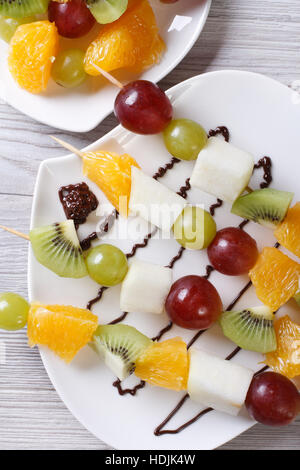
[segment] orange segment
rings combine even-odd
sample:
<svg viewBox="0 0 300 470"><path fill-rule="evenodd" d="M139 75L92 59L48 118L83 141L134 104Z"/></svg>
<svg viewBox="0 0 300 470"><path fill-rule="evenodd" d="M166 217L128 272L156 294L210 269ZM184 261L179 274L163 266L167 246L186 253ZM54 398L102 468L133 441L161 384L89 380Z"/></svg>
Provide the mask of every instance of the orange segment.
<svg viewBox="0 0 300 470"><path fill-rule="evenodd" d="M132 68L135 70L141 70L154 64L159 62L165 49L165 45L158 32L155 16L151 7L147 0L137 0L132 1L126 12L116 21L103 27L97 37L90 45L87 50L85 58L85 70L88 74L96 76L100 74L94 67L93 63L97 65L108 72L122 68Z"/></svg>
<svg viewBox="0 0 300 470"><path fill-rule="evenodd" d="M31 306L28 317L28 325L27 330L29 346L32 347L36 345L43 345L47 346L59 356L67 362L71 361L79 350L89 342L98 325L98 318L87 310L70 306L48 305L42 305L34 302Z"/></svg>
<svg viewBox="0 0 300 470"><path fill-rule="evenodd" d="M140 168L135 159L127 154L119 155L115 153L103 151L99 151L95 152L83 153L83 173L90 179L95 182L104 193L107 198L112 204L123 216L127 216L128 210L128 206L131 188L131 165ZM125 200L121 198L127 198Z"/></svg>
<svg viewBox="0 0 300 470"><path fill-rule="evenodd" d="M187 386L188 370L188 362L187 347L185 343L179 336L165 341L151 344L141 355L136 362L135 375L153 385L178 391L182 390L186 390Z"/></svg>
<svg viewBox="0 0 300 470"><path fill-rule="evenodd" d="M40 21L32 23L20 25L16 31L11 41L8 58L8 64L10 72L20 87L32 93L39 93L45 90L49 79L52 65L57 52L58 44L58 34L55 24L48 21Z"/></svg>
<svg viewBox="0 0 300 470"><path fill-rule="evenodd" d="M259 256L255 265L249 273L252 282L256 290L257 297L274 312L291 298L295 294L298 289L298 280L300 273L300 265L281 252L277 248L265 247Z"/></svg>
<svg viewBox="0 0 300 470"><path fill-rule="evenodd" d="M297 256L300 257L300 202L297 202L293 207L289 209L285 218L283 222L278 226L274 232L275 237L277 238L278 242Z"/></svg>
<svg viewBox="0 0 300 470"><path fill-rule="evenodd" d="M266 359L265 363L275 371L284 375L290 378L300 375L300 326L291 320L288 315L286 315L275 322L274 326L277 338L277 350L273 352L266 354Z"/></svg>

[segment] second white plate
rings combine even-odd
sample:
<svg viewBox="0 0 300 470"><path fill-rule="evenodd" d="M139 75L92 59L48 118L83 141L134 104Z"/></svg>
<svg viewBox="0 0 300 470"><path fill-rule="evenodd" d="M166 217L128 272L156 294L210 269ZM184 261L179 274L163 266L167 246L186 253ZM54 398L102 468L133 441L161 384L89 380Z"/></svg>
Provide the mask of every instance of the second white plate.
<svg viewBox="0 0 300 470"><path fill-rule="evenodd" d="M37 120L50 126L65 130L76 132L86 132L94 128L107 116L112 112L115 97L118 92L117 88L100 78L91 78L80 87L74 90L67 90L50 80L46 93L38 95L33 95L18 87L9 72L7 65L7 57L8 45L0 39L0 98L20 111ZM180 0L174 4L164 4L157 0L150 0L151 4L155 13L160 33L166 43L167 49L160 63L144 72L139 78L150 80L156 83L168 74L187 54L197 39L205 23L211 4L211 0ZM96 33L92 31L86 39L74 41L64 40L65 47L82 47L83 42L92 41Z"/></svg>

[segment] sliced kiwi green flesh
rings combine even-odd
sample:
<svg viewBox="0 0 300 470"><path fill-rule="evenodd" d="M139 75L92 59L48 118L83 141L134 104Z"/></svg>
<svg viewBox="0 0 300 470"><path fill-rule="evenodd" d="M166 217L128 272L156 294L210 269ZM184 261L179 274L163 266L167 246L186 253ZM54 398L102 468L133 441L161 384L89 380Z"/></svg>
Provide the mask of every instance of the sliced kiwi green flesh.
<svg viewBox="0 0 300 470"><path fill-rule="evenodd" d="M16 19L29 17L33 15L43 14L47 11L49 0L0 0L0 15L7 17Z"/></svg>
<svg viewBox="0 0 300 470"><path fill-rule="evenodd" d="M256 190L248 194L239 197L234 203L232 207L231 212L241 217L258 223L262 225L274 229L285 217L288 209L291 203L294 194L289 192L281 191L270 188L266 188L264 189Z"/></svg>
<svg viewBox="0 0 300 470"><path fill-rule="evenodd" d="M126 11L128 4L128 0L86 0L87 5L93 15L98 23L103 24L111 23L116 20Z"/></svg>
<svg viewBox="0 0 300 470"><path fill-rule="evenodd" d="M81 278L87 275L87 271L82 252L75 228L73 220L67 220L67 221L46 226L39 227L31 230L29 234L32 248L35 256L38 261L47 268L54 272L61 277Z"/></svg>
<svg viewBox="0 0 300 470"><path fill-rule="evenodd" d="M274 314L272 312L267 306L260 306L239 311L226 311L221 315L220 322L224 335L227 337L243 349L264 353L270 352L276 350L277 346L276 335L273 323Z"/></svg>
<svg viewBox="0 0 300 470"><path fill-rule="evenodd" d="M153 341L141 333L133 327L122 324L117 324L115 325L100 325L94 334L92 343L89 345L103 357L106 364L121 381L129 375L134 372L136 361L140 355Z"/></svg>

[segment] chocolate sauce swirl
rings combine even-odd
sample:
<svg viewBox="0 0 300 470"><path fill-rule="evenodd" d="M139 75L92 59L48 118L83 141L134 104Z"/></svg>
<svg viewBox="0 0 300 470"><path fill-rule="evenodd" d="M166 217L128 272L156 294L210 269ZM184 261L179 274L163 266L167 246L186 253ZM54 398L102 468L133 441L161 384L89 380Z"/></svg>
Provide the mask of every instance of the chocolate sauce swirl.
<svg viewBox="0 0 300 470"><path fill-rule="evenodd" d="M260 184L260 188L268 188L272 181L272 173L271 175L272 163L271 158L267 156L265 156L259 160L254 166L254 170L255 169L263 168L264 172L263 177L264 181Z"/></svg>
<svg viewBox="0 0 300 470"><path fill-rule="evenodd" d="M114 381L112 385L117 388L119 394L123 396L124 395L129 394L133 396L135 396L138 390L139 390L145 387L146 383L146 382L141 380L135 387L131 388L127 388L123 389L122 386L121 381L118 379Z"/></svg>
<svg viewBox="0 0 300 470"><path fill-rule="evenodd" d="M191 188L190 182L190 178L187 178L185 182L185 185L181 186L178 192L176 193L180 196L186 199L187 197L187 193Z"/></svg>
<svg viewBox="0 0 300 470"><path fill-rule="evenodd" d="M221 199L217 198L217 202L211 205L209 209L211 215L214 216L215 212L216 209L222 206L223 202Z"/></svg>
<svg viewBox="0 0 300 470"><path fill-rule="evenodd" d="M171 329L173 325L173 323L171 320L165 327L161 329L157 335L152 338L153 341L159 341L163 335Z"/></svg>
<svg viewBox="0 0 300 470"><path fill-rule="evenodd" d="M215 129L211 129L208 134L208 138L211 137L213 137L218 135L222 135L225 141L229 143L230 135L228 128L225 126L219 126Z"/></svg>
<svg viewBox="0 0 300 470"><path fill-rule="evenodd" d="M103 286L98 290L98 292L97 296L90 300L87 304L86 308L89 310L91 310L92 306L102 298L103 294L108 288Z"/></svg>
<svg viewBox="0 0 300 470"><path fill-rule="evenodd" d="M110 325L114 325L121 322L122 321L126 318L129 312L123 312L120 316L108 323Z"/></svg>
<svg viewBox="0 0 300 470"><path fill-rule="evenodd" d="M100 238L105 234L111 229L113 225L115 220L118 219L119 214L117 210L113 210L105 219L101 225L100 227L100 231L98 233L94 231L81 241L80 244L83 251L88 250L91 246L92 241L93 241Z"/></svg>
<svg viewBox="0 0 300 470"><path fill-rule="evenodd" d="M175 164L180 162L180 160L174 157L173 157L169 163L168 163L164 166L160 167L157 171L152 177L152 178L156 180L164 176L167 172L173 168Z"/></svg>
<svg viewBox="0 0 300 470"><path fill-rule="evenodd" d="M211 265L207 265L206 268L206 273L203 277L203 278L208 279L209 279L210 275L214 270L215 272L215 268L212 266Z"/></svg>
<svg viewBox="0 0 300 470"><path fill-rule="evenodd" d="M181 258L183 253L185 250L185 249L182 245L178 251L178 253L174 256L166 267L170 268L172 269L177 261Z"/></svg>
<svg viewBox="0 0 300 470"><path fill-rule="evenodd" d="M141 243L136 243L138 244L133 245L131 252L127 253L126 255L127 259L131 258L131 257L135 256L137 250L146 247L148 244L150 239L154 236L158 229L156 227L153 231L148 233Z"/></svg>

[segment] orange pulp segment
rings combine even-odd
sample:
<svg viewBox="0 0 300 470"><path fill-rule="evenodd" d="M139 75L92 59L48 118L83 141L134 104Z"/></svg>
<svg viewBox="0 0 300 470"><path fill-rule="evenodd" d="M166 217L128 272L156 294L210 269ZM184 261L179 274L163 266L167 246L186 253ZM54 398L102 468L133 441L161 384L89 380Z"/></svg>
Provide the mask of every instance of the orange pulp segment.
<svg viewBox="0 0 300 470"><path fill-rule="evenodd" d="M288 315L286 315L275 322L274 327L276 332L277 342L277 349L270 353L266 354L266 359L265 363L275 371L284 375L289 378L292 378L300 375L300 326L292 321Z"/></svg>
<svg viewBox="0 0 300 470"><path fill-rule="evenodd" d="M136 362L135 374L143 380L153 385L177 391L186 390L187 386L188 372L188 357L186 344L179 336L165 341L152 343L141 355Z"/></svg>
<svg viewBox="0 0 300 470"><path fill-rule="evenodd" d="M90 341L98 325L98 318L87 310L70 306L48 305L42 305L34 302L31 306L28 317L28 325L27 330L29 346L32 347L36 345L43 345L47 346L61 358L68 362L72 360L78 351Z"/></svg>
<svg viewBox="0 0 300 470"><path fill-rule="evenodd" d="M85 69L86 73L96 76L101 74L92 64L95 64L108 72L122 68L130 68L139 71L152 65L158 63L165 49L165 45L158 32L155 16L148 0L136 0L131 2L125 13L116 21L103 27L97 37L90 45L87 50L85 58Z"/></svg>
<svg viewBox="0 0 300 470"><path fill-rule="evenodd" d="M300 265L274 247L266 247L260 254L256 263L249 273L250 278L256 290L257 297L274 312L292 297L293 297L298 289L298 281L300 273Z"/></svg>
<svg viewBox="0 0 300 470"><path fill-rule="evenodd" d="M8 64L10 72L19 86L31 93L40 93L46 89L50 76L51 68L58 50L58 33L55 24L48 21L39 21L22 25L17 28L16 32L11 40L8 58Z"/></svg>
<svg viewBox="0 0 300 470"><path fill-rule="evenodd" d="M278 226L274 232L274 234L280 244L289 250L297 256L300 257L300 202L297 202L293 207L289 209L285 218L282 223Z"/></svg>
<svg viewBox="0 0 300 470"><path fill-rule="evenodd" d="M131 165L140 168L135 159L127 154L119 155L112 152L98 151L84 153L82 157L83 161L83 173L90 179L97 184L111 203L123 216L127 216L131 187Z"/></svg>

